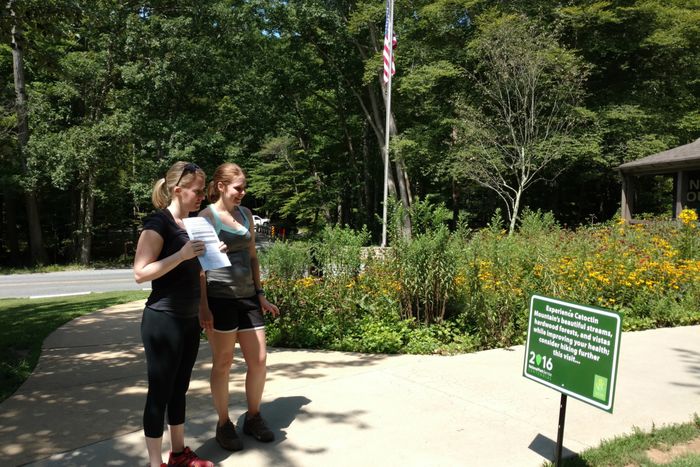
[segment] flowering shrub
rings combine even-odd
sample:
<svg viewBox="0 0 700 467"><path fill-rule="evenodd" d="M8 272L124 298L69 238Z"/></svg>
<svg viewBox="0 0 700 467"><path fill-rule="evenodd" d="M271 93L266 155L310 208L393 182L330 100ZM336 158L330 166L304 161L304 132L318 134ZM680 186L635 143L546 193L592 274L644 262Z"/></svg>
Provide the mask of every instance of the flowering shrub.
<svg viewBox="0 0 700 467"><path fill-rule="evenodd" d="M696 228L698 221L698 215L696 211L691 209L685 209L681 211L678 217L683 225L692 228Z"/></svg>
<svg viewBox="0 0 700 467"><path fill-rule="evenodd" d="M520 230L508 237L496 218L490 227L466 236L464 231L451 233L439 226L417 234L414 240L397 240L393 250L379 255L361 255L358 242L365 234L354 236L342 231L333 238L333 251L327 249L324 258L331 258L334 250L342 253L343 274L281 276L280 271L298 271L291 263L305 263L306 253L273 252L285 267L269 271L265 286L271 299L281 307L282 315L271 323L268 330L271 345L323 348L364 352L449 353L523 343L527 330L529 298L535 293L578 303L604 307L623 313L623 330L633 330L700 323L700 248L696 247L700 236L696 214L683 211L679 223L629 224L622 222L593 225L571 231L559 227L549 213L525 212ZM333 271L332 259L323 260L322 270ZM298 248L290 244L277 248Z"/></svg>
<svg viewBox="0 0 700 467"><path fill-rule="evenodd" d="M700 246L697 233L698 221L698 215L695 210L685 209L680 212L678 217L681 224L681 233L679 237L678 246L681 255L685 258L691 258L697 254Z"/></svg>
<svg viewBox="0 0 700 467"><path fill-rule="evenodd" d="M630 330L700 322L700 258L683 256L680 249L685 233L675 225L661 223L628 225L623 223L596 225L570 232L543 222L540 229L517 233L509 237L496 235L491 231L481 231L469 242L472 259L466 274L473 277L464 293L468 297L465 313L469 314L484 347L522 342L526 330L529 296L537 293L579 303L606 307L623 313L623 329ZM537 213L528 213L530 217L542 216Z"/></svg>

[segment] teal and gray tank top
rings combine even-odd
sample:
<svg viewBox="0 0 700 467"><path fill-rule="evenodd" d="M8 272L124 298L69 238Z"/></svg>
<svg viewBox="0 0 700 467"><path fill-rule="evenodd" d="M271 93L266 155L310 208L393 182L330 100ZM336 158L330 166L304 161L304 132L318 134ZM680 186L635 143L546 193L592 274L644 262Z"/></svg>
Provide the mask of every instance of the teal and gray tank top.
<svg viewBox="0 0 700 467"><path fill-rule="evenodd" d="M242 214L244 229L236 229L224 224L216 211L212 206L210 210L214 221L214 227L219 239L225 243L228 248L227 255L231 263L231 266L209 271L206 272L207 284L207 292L208 296L219 298L245 298L255 296L256 294L253 278L249 248L251 237L248 218L239 207L235 208Z"/></svg>

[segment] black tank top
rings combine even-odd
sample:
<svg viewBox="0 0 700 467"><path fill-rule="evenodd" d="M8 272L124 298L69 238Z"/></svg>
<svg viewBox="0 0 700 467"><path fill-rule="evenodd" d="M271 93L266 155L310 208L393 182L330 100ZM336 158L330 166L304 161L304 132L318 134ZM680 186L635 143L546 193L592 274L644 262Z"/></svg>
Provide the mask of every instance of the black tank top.
<svg viewBox="0 0 700 467"><path fill-rule="evenodd" d="M182 262L172 270L160 277L152 281L152 290L145 305L159 311L164 311L180 317L190 318L198 315L200 296L199 274L202 269L197 258L192 258ZM163 245L157 260L165 258L179 251L189 239L187 232L178 225L167 208L154 213L145 220L143 229L156 231L163 239Z"/></svg>

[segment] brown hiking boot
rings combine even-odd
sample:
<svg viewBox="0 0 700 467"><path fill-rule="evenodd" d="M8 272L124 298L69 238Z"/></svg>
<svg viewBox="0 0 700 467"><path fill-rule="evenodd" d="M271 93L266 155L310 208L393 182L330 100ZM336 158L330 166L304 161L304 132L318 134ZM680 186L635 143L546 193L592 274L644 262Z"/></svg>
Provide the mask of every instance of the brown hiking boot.
<svg viewBox="0 0 700 467"><path fill-rule="evenodd" d="M222 448L231 451L239 451L243 449L243 445L242 440L238 437L235 426L230 419L223 425L219 426L217 423L216 431L216 435L215 439Z"/></svg>
<svg viewBox="0 0 700 467"><path fill-rule="evenodd" d="M259 412L257 415L251 417L247 412L243 426L243 430L245 434L252 436L259 441L264 442L270 442L274 440L274 434L267 426Z"/></svg>

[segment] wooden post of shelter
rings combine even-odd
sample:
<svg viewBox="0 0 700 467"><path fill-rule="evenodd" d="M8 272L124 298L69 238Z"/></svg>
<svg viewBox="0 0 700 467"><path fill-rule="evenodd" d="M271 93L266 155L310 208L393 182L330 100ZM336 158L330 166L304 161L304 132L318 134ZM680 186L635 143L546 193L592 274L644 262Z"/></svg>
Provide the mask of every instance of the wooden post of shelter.
<svg viewBox="0 0 700 467"><path fill-rule="evenodd" d="M684 200L687 204L688 181L688 177L687 172L683 171L679 171L676 176L675 183L675 191L674 189L675 199L673 212L674 218L677 218L680 213L684 207Z"/></svg>
<svg viewBox="0 0 700 467"><path fill-rule="evenodd" d="M633 178L628 175L622 174L622 184L621 207L621 216L624 221L628 222L632 220L632 216L634 196Z"/></svg>

